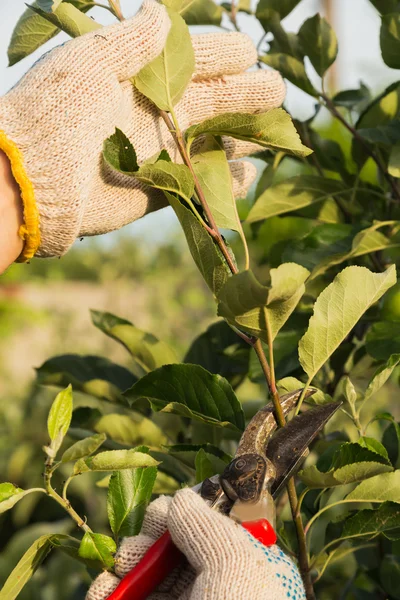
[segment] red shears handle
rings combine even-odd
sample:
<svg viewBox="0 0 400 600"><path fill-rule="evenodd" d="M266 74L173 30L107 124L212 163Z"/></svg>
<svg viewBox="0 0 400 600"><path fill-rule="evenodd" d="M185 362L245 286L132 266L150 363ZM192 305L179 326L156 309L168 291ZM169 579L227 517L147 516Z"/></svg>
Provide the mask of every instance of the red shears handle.
<svg viewBox="0 0 400 600"><path fill-rule="evenodd" d="M151 593L157 588L171 572L183 562L184 556L176 547L173 543L168 530L150 547L136 567L135 567L122 579L120 583L113 593L108 598L108 600L146 600ZM268 520L264 519L255 521L242 523L243 527L260 542L267 546L273 545L277 539L275 532Z"/></svg>

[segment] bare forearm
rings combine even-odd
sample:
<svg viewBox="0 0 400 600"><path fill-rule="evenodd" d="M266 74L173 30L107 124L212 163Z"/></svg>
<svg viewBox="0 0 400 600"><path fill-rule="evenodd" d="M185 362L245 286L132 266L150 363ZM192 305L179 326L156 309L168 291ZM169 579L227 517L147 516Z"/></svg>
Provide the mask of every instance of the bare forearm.
<svg viewBox="0 0 400 600"><path fill-rule="evenodd" d="M23 214L19 188L13 177L9 161L4 153L0 150L0 273L4 272L19 256L23 247L23 242L18 234L19 228L23 222Z"/></svg>

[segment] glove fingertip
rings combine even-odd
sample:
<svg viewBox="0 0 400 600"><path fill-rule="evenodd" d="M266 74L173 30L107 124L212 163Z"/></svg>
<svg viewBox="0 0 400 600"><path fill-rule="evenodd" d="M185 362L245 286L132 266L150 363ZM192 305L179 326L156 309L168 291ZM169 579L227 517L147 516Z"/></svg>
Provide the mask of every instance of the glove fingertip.
<svg viewBox="0 0 400 600"><path fill-rule="evenodd" d="M136 536L131 536L123 538L115 557L115 571L119 577L123 577L138 564L146 552L154 543L154 538L141 534Z"/></svg>
<svg viewBox="0 0 400 600"><path fill-rule="evenodd" d="M109 572L104 572L96 578L89 589L86 596L86 600L106 600L110 594L114 591L120 582L120 579L116 576Z"/></svg>
<svg viewBox="0 0 400 600"><path fill-rule="evenodd" d="M230 164L233 186L233 191L235 199L238 199L246 197L249 190L256 178L257 174L257 167L252 163L248 161L238 161Z"/></svg>
<svg viewBox="0 0 400 600"><path fill-rule="evenodd" d="M167 528L167 517L172 498L164 495L162 495L150 504L147 508L141 532L143 534L151 537L155 540L162 536Z"/></svg>

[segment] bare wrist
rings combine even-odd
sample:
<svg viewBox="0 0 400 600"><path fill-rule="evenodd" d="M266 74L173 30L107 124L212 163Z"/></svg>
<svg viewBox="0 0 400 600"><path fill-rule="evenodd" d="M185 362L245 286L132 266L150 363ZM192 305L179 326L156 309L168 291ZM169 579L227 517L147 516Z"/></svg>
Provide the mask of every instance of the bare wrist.
<svg viewBox="0 0 400 600"><path fill-rule="evenodd" d="M23 241L20 237L18 232L20 227L23 223L23 209L20 191L19 187L12 174L10 162L4 152L0 151L0 274L16 260L22 251L23 247Z"/></svg>

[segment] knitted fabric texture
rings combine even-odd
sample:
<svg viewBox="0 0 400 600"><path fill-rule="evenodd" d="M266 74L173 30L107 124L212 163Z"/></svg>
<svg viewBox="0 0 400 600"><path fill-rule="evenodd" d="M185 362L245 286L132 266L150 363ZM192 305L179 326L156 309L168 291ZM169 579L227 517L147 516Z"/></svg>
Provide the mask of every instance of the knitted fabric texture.
<svg viewBox="0 0 400 600"><path fill-rule="evenodd" d="M153 0L145 0L139 13L132 19L87 34L53 50L42 58L9 93L0 100L0 127L20 151L25 171L33 187L35 199L25 206L25 215L29 213L29 206L36 206L40 221L40 245L36 254L40 256L58 256L65 253L77 237L102 234L119 228L167 204L162 194L151 192L147 186L108 168L102 158L103 141L119 127L130 138L137 152L139 163L156 154L163 148L167 148L174 160L179 160L171 135L150 102L134 89L129 79L162 52L170 27L170 20L164 7ZM195 74L184 96L175 109L182 129L222 112L259 112L281 105L286 89L279 74L271 71L244 72L257 60L257 53L250 39L241 33L215 33L192 36L197 67ZM254 178L255 172L252 166L233 167L235 194L243 195ZM229 156L233 160L244 156L244 144L238 144Z"/></svg>
<svg viewBox="0 0 400 600"><path fill-rule="evenodd" d="M160 498L149 506L150 518L146 516L142 532L139 536L124 539L118 551L116 561L118 565L124 564L124 573L134 567L140 561L140 552L144 553L151 538L150 532L161 534L168 528L174 542L187 558L189 563L178 569L150 596L149 600L276 600L305 600L305 594L301 578L296 566L276 545L266 548L254 538L237 523L209 508L199 495L188 489L176 493L174 499ZM87 600L105 600L110 593L110 586L117 587L118 581L110 574L104 574L95 580L87 595Z"/></svg>

